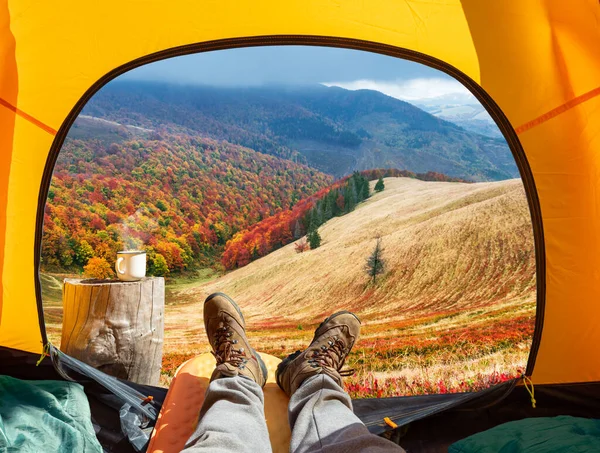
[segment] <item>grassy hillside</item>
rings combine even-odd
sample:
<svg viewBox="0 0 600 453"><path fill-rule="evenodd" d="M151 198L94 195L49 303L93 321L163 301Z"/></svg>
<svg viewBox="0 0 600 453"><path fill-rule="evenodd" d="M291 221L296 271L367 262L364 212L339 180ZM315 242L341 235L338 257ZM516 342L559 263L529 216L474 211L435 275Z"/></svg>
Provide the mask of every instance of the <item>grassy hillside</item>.
<svg viewBox="0 0 600 453"><path fill-rule="evenodd" d="M362 336L350 359L350 364L360 371L347 385L355 396L405 394L468 390L506 379L525 364L534 322L535 288L535 267L531 225L522 184L519 180L473 184L428 182L405 178L385 178L385 191L374 195L351 213L331 220L319 229L323 239L321 248L298 254L291 244L211 282L173 292L172 304L166 310L165 374L182 359L208 348L202 326L202 302L209 293L222 291L234 297L244 310L251 336L257 349L281 356L307 344L316 325L334 310L354 310L363 320ZM381 237L387 271L373 284L369 283L363 267L375 245L376 237Z"/></svg>

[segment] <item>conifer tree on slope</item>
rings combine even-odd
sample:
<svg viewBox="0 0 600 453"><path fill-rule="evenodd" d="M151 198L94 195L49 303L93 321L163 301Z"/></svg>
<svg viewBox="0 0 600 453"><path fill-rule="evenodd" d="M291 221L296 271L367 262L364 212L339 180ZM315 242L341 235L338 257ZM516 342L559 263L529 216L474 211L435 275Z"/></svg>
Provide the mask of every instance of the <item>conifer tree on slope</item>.
<svg viewBox="0 0 600 453"><path fill-rule="evenodd" d="M294 231L293 236L295 241L296 240L302 237L302 232L301 228L300 223L297 219L294 227Z"/></svg>
<svg viewBox="0 0 600 453"><path fill-rule="evenodd" d="M331 219L334 215L333 214L333 206L335 203L335 199L333 198L328 194L324 199L323 203L324 203L325 207L324 208L324 218L326 221Z"/></svg>
<svg viewBox="0 0 600 453"><path fill-rule="evenodd" d="M382 257L381 238L377 238L377 242L375 247L373 251L367 260L365 267L366 274L371 278L373 284L374 282L375 284L377 275L382 274L385 269L385 262Z"/></svg>
<svg viewBox="0 0 600 453"><path fill-rule="evenodd" d="M374 189L376 192L380 192L384 190L385 187L384 182L382 177L380 177L377 182L374 188Z"/></svg>
<svg viewBox="0 0 600 453"><path fill-rule="evenodd" d="M321 237L317 229L315 227L315 229L309 232L308 235L308 239L311 251L321 246Z"/></svg>
<svg viewBox="0 0 600 453"><path fill-rule="evenodd" d="M363 182L361 190L362 194L361 198L364 200L370 197L369 183L367 179L365 178Z"/></svg>

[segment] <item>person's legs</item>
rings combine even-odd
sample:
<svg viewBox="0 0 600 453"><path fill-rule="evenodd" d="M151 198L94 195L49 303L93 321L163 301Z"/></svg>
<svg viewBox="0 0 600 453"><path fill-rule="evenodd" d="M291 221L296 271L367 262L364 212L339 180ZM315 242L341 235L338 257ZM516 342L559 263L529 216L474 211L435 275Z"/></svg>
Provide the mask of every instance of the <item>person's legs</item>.
<svg viewBox="0 0 600 453"><path fill-rule="evenodd" d="M245 324L241 311L232 299L221 293L216 293L207 298L204 305L204 321L207 335L217 362L200 414L197 428L186 444L185 453L213 452L254 453L271 453L271 448L264 413L264 398L262 390L267 378L267 370L259 354L250 347L245 332Z"/></svg>
<svg viewBox="0 0 600 453"><path fill-rule="evenodd" d="M200 418L197 428L186 444L185 453L213 452L218 453L242 452L255 453L271 453L271 448L264 413L264 400L262 388L252 380L244 377L237 376L218 379L211 382L205 396L205 400L200 413Z"/></svg>
<svg viewBox="0 0 600 453"><path fill-rule="evenodd" d="M358 337L360 329L360 322L354 314L347 312L339 312L326 319L316 330L312 342L305 351L299 351L289 356L277 367L277 384L290 396L289 419L292 430L290 452L295 453L322 452L333 453L355 452L398 453L405 452L402 448L392 442L370 433L366 427L353 412L350 397L342 388L342 375L348 374L342 370L346 358Z"/></svg>
<svg viewBox="0 0 600 453"><path fill-rule="evenodd" d="M370 433L366 427L353 412L350 396L327 374L319 374L305 380L291 397L289 407L289 419L292 430L290 449L292 453L324 452L331 453L359 452L380 453L400 453L404 451L401 447L385 439Z"/></svg>

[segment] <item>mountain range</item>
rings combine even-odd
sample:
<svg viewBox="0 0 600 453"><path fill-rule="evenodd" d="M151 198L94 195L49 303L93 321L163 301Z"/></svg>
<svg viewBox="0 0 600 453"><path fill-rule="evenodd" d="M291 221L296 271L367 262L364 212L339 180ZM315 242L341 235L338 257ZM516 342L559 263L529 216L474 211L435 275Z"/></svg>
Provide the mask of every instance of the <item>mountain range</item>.
<svg viewBox="0 0 600 453"><path fill-rule="evenodd" d="M475 134L398 99L370 90L352 91L336 87L315 86L300 87L222 88L128 81L109 83L90 101L72 127L57 162L46 208L42 259L44 266L59 269L82 268L93 256L111 262L117 249L146 246L151 273L175 272L199 266L217 266L230 238L277 220L351 172L394 169L394 176L409 176L423 179L476 181L506 179L519 175L506 142ZM263 241L276 247L288 244L267 228L272 237ZM294 229L297 217L281 226L283 237Z"/></svg>
<svg viewBox="0 0 600 453"><path fill-rule="evenodd" d="M472 133L455 124L432 115L408 103L372 90L349 91L338 87L323 86L230 88L199 86L185 86L154 82L114 81L100 90L84 108L83 114L122 124L172 133L191 133L248 147L256 151L303 163L336 177L371 168L397 168L420 172L434 171L474 181L499 180L518 177L518 171L511 153L504 140Z"/></svg>

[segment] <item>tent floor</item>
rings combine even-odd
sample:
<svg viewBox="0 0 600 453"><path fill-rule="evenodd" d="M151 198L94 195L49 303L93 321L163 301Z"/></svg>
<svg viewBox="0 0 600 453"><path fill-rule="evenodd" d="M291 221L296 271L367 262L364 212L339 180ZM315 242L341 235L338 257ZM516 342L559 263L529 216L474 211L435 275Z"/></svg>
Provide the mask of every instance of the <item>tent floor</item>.
<svg viewBox="0 0 600 453"><path fill-rule="evenodd" d="M417 420L386 435L409 451L428 453L446 452L449 445L456 441L506 422L531 417L546 417L564 415L591 418L600 418L600 382L589 383L535 386L536 409L532 408L530 398L524 387L518 386L501 399L497 398L499 391L492 389L451 409ZM106 451L118 453L134 453L134 449L121 432L118 410L124 402L100 385L85 376L75 376L84 387L90 403L93 424L100 442ZM12 349L0 347L0 374L28 380L64 379L56 371L50 359L46 358L37 367L38 355ZM454 395L432 395L420 397L394 398L379 400L356 400L355 411L364 421L368 416L368 409L373 408L375 412L396 406L407 412L416 406L426 407L431 403L452 399ZM125 382L128 386L145 395L154 396L155 407L159 408L165 400L167 389Z"/></svg>
<svg viewBox="0 0 600 453"><path fill-rule="evenodd" d="M69 373L83 386L90 405L92 421L96 435L104 450L113 453L136 453L134 449L121 431L119 412L119 408L123 406L124 401L94 381L85 376ZM50 359L46 357L37 367L36 364L41 356L26 352L8 348L0 347L0 374L27 380L65 380L62 376L56 371ZM155 405L159 410L167 393L167 389L126 382L129 387L145 395L153 396Z"/></svg>
<svg viewBox="0 0 600 453"><path fill-rule="evenodd" d="M530 396L523 386L518 386L502 400L490 406L466 405L411 423L405 430L401 437L397 434L395 438L406 450L424 453L446 453L449 445L463 438L507 422L532 417L552 417L560 415L568 415L587 418L600 418L600 382L590 383L551 385L536 385L535 390L536 408L532 407Z"/></svg>

